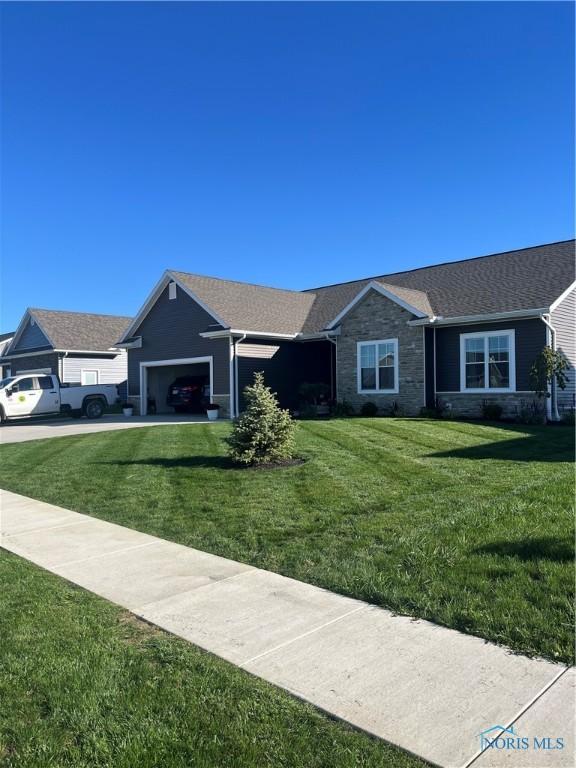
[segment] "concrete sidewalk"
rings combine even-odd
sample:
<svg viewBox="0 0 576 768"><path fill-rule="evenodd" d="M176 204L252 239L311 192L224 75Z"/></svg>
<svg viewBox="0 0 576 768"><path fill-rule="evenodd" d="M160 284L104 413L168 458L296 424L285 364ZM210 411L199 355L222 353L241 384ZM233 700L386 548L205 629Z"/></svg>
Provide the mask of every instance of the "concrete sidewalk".
<svg viewBox="0 0 576 768"><path fill-rule="evenodd" d="M2 547L111 601L321 708L331 714L440 766L490 768L505 766L567 768L574 765L574 670L542 660L532 660L476 638L423 621L416 621L303 583L8 492L0 492ZM509 730L496 746L482 752L480 733L495 726ZM563 739L564 749L549 749L558 737ZM511 749L525 738L528 748ZM493 740L501 731L492 729L488 737Z"/></svg>

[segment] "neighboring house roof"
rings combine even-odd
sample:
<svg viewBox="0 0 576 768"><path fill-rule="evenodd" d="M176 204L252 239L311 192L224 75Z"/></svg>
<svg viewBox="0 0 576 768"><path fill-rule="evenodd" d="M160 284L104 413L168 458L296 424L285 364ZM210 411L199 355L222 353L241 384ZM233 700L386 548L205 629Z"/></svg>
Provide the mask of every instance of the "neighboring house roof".
<svg viewBox="0 0 576 768"><path fill-rule="evenodd" d="M118 316L29 308L26 312L18 330L9 348L4 351L6 355L17 354L18 339L26 325L29 318L33 318L53 349L72 351L107 351L114 347L116 343L127 327L131 318L123 316Z"/></svg>
<svg viewBox="0 0 576 768"><path fill-rule="evenodd" d="M4 351L9 345L13 338L15 333L14 331L2 334L0 334L0 358Z"/></svg>

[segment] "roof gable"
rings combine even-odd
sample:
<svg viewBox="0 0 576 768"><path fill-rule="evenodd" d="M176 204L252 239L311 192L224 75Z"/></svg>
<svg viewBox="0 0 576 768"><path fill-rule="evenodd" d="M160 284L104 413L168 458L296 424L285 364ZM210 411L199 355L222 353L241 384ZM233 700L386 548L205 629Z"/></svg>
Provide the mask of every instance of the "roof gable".
<svg viewBox="0 0 576 768"><path fill-rule="evenodd" d="M5 354L21 352L27 349L47 347L58 350L71 351L107 351L114 347L116 342L130 320L128 317L31 308L27 310L16 334Z"/></svg>
<svg viewBox="0 0 576 768"><path fill-rule="evenodd" d="M49 337L42 328L30 311L28 310L25 314L21 323L9 347L12 352L29 350L34 349L50 348L52 343Z"/></svg>
<svg viewBox="0 0 576 768"><path fill-rule="evenodd" d="M374 291L385 297L410 312L418 318L428 317L432 315L432 313L428 299L424 292L401 288L377 281L372 280L363 287L326 327L327 329L331 329L338 325L341 321L366 295L369 291Z"/></svg>

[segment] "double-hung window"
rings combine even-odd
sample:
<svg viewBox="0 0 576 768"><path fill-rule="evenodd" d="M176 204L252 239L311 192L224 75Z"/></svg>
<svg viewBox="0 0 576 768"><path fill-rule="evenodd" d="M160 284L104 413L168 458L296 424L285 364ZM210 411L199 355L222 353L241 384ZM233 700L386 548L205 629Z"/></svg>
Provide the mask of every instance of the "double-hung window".
<svg viewBox="0 0 576 768"><path fill-rule="evenodd" d="M496 331L460 334L460 353L461 367L460 374L461 384L460 388L462 392L515 391L516 387L515 376L515 338L513 329L504 331Z"/></svg>
<svg viewBox="0 0 576 768"><path fill-rule="evenodd" d="M357 387L359 393L398 393L398 339L388 339L379 341L357 342Z"/></svg>

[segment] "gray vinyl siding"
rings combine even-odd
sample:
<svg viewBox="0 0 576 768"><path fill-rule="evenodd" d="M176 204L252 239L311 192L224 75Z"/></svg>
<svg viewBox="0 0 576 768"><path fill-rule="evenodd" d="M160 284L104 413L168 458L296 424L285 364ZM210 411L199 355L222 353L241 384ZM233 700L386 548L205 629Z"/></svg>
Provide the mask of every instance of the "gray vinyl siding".
<svg viewBox="0 0 576 768"><path fill-rule="evenodd" d="M538 319L508 321L503 323L492 323L445 327L437 327L436 332L436 392L460 392L460 335L464 333L513 329L515 333L516 367L516 391L531 391L530 374L530 369L535 358L546 344L546 329L544 323Z"/></svg>
<svg viewBox="0 0 576 768"><path fill-rule="evenodd" d="M168 287L166 287L138 328L133 331L131 336L142 336L142 347L128 350L128 372L129 394L135 396L140 394L140 363L197 357L213 356L213 395L229 395L230 360L229 339L204 339L198 334L214 328L215 319L177 286L177 299L171 301L168 297Z"/></svg>
<svg viewBox="0 0 576 768"><path fill-rule="evenodd" d="M552 313L551 318L552 324L556 330L556 348L563 353L570 365L568 373L568 384L565 390L558 389L558 402L560 410L567 408L574 408L576 397L576 289L568 295Z"/></svg>
<svg viewBox="0 0 576 768"><path fill-rule="evenodd" d="M99 374L99 384L116 384L119 388L119 396L126 397L127 365L127 352L123 350L116 355L108 355L100 357L89 357L71 354L62 359L62 382L67 383L81 383L81 370L97 370Z"/></svg>
<svg viewBox="0 0 576 768"><path fill-rule="evenodd" d="M37 324L32 325L30 317L17 343L12 349L11 351L21 351L39 348L51 347L50 342L42 332Z"/></svg>
<svg viewBox="0 0 576 768"><path fill-rule="evenodd" d="M244 406L243 391L246 386L252 383L255 372L263 372L266 384L276 393L281 406L294 409L299 405L299 388L303 382L316 383L321 382L334 387L334 376L332 368L333 346L330 342L287 342L256 341L251 339L238 345L238 378L241 410Z"/></svg>

